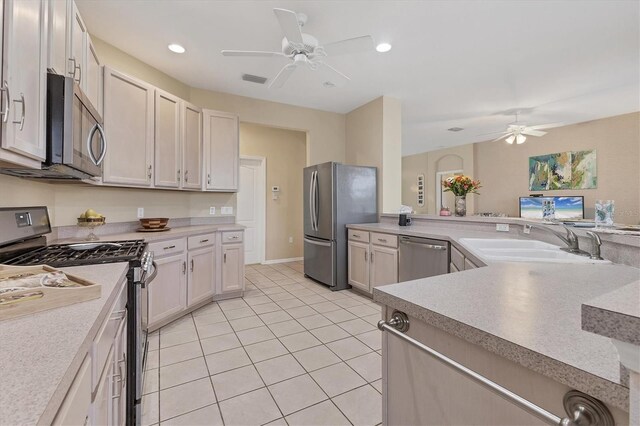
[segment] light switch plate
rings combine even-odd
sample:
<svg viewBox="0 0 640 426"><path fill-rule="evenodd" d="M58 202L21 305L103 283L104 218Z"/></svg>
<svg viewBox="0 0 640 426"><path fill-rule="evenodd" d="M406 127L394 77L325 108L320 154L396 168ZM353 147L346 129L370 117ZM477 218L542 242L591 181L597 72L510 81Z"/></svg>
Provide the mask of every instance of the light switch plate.
<svg viewBox="0 0 640 426"><path fill-rule="evenodd" d="M501 232L509 232L509 224L496 224L496 231Z"/></svg>
<svg viewBox="0 0 640 426"><path fill-rule="evenodd" d="M215 215L216 213L216 207L212 206L211 208L210 206L209 213L211 215Z"/></svg>
<svg viewBox="0 0 640 426"><path fill-rule="evenodd" d="M233 214L233 207L228 206L225 206L221 207L221 214L225 215L229 215Z"/></svg>
<svg viewBox="0 0 640 426"><path fill-rule="evenodd" d="M145 208L141 207L137 209L137 218L144 218L144 209Z"/></svg>

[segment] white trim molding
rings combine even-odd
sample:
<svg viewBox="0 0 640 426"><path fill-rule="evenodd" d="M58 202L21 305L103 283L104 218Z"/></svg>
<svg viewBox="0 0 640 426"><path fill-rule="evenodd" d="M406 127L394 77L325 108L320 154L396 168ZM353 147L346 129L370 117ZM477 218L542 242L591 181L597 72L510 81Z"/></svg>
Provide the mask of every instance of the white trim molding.
<svg viewBox="0 0 640 426"><path fill-rule="evenodd" d="M297 261L301 261L305 258L301 257L300 257L295 258L278 259L270 260L266 260L261 264L265 265L276 264L293 262Z"/></svg>

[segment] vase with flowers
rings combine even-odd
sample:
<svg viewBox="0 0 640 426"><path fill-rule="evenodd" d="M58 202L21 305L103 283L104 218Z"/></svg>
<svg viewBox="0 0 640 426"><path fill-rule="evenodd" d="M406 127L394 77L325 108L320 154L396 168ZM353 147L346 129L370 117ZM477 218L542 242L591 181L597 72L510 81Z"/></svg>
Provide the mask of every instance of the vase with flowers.
<svg viewBox="0 0 640 426"><path fill-rule="evenodd" d="M461 217L466 215L466 194L479 194L478 190L481 186L480 181L471 179L471 177L463 175L457 175L445 179L442 183L445 192L452 192L455 196L455 216Z"/></svg>

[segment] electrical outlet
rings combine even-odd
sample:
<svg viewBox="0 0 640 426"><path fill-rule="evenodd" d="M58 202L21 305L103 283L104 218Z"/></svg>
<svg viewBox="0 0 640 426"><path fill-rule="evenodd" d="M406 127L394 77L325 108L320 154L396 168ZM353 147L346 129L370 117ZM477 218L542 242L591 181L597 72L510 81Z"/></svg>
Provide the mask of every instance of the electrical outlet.
<svg viewBox="0 0 640 426"><path fill-rule="evenodd" d="M137 210L137 218L144 218L144 209L143 207L139 207Z"/></svg>
<svg viewBox="0 0 640 426"><path fill-rule="evenodd" d="M211 206L209 210L209 214L211 215L215 215L216 213L216 207L212 206Z"/></svg>
<svg viewBox="0 0 640 426"><path fill-rule="evenodd" d="M225 206L221 207L221 214L224 215L232 215L233 213L233 207L228 206Z"/></svg>
<svg viewBox="0 0 640 426"><path fill-rule="evenodd" d="M523 233L529 235L531 231L531 227L527 225L524 225L523 228Z"/></svg>
<svg viewBox="0 0 640 426"><path fill-rule="evenodd" d="M290 236L289 239L289 243L293 243L293 237Z"/></svg>
<svg viewBox="0 0 640 426"><path fill-rule="evenodd" d="M496 224L496 231L501 232L509 232L509 224Z"/></svg>

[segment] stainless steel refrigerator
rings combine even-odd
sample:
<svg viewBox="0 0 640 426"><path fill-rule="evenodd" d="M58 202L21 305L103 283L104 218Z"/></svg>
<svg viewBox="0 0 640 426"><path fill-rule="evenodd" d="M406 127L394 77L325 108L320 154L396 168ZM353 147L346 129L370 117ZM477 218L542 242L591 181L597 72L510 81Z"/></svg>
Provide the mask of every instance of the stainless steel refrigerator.
<svg viewBox="0 0 640 426"><path fill-rule="evenodd" d="M352 166L333 162L330 162L304 168L304 272L306 276L330 286L333 291L349 288L347 276L347 231L345 225L357 223L370 223L378 221L377 198L377 169L373 167Z"/></svg>

